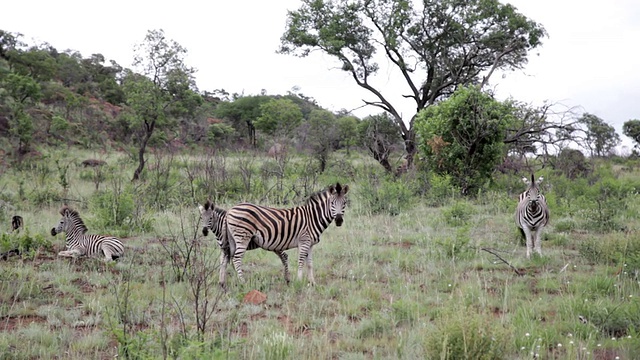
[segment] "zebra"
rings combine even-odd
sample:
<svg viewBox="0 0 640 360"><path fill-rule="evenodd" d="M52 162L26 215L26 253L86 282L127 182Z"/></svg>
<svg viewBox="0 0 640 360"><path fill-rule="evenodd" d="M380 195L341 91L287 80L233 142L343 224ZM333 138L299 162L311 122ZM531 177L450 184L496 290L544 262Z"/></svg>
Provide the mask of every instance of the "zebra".
<svg viewBox="0 0 640 360"><path fill-rule="evenodd" d="M56 227L51 229L51 235L54 236L62 232L66 232L66 250L58 253L58 256L78 258L80 256L90 256L103 255L106 261L116 260L123 255L124 251L123 243L119 239L115 237L93 234L86 234L87 228L77 211L65 205L59 210L62 217Z"/></svg>
<svg viewBox="0 0 640 360"><path fill-rule="evenodd" d="M522 179L524 183L528 185L528 189L519 195L519 201L515 216L516 225L520 228L526 239L527 252L525 254L529 259L534 248L537 253L541 255L541 236L542 230L548 223L550 216L549 210L544 196L540 190L539 185L543 180L542 175L536 183L533 173L530 181L526 178Z"/></svg>
<svg viewBox="0 0 640 360"><path fill-rule="evenodd" d="M210 230L216 236L217 242L221 250L220 262L219 281L220 286L224 288L226 281L226 269L228 264L231 260L231 256L235 253L235 242L228 240L227 235L226 221L227 215L227 211L214 205L209 199L203 205L199 205L199 209L201 214L201 221L203 224L202 232L204 236L207 236ZM288 278L288 255L283 251L274 251L279 257L285 268L285 277ZM259 248L256 243L252 241L246 250L253 250Z"/></svg>
<svg viewBox="0 0 640 360"><path fill-rule="evenodd" d="M235 243L235 249L232 261L240 280L244 282L242 266L242 257L247 250L251 249L252 243L261 248L275 252L280 256L284 266L285 282L290 282L285 250L297 247L299 251L298 262L298 280L302 280L302 268L306 263L308 280L311 285L315 284L312 262L312 247L320 241L320 235L331 223L335 219L337 227L342 225L347 200L346 195L349 189L348 185L342 186L338 183L314 194L307 200L305 205L287 209L279 209L247 203L238 204L227 211L227 228L229 240Z"/></svg>
<svg viewBox="0 0 640 360"><path fill-rule="evenodd" d="M23 227L23 219L21 216L17 215L16 215L12 217L11 225L12 231L18 231L19 233L19 229Z"/></svg>

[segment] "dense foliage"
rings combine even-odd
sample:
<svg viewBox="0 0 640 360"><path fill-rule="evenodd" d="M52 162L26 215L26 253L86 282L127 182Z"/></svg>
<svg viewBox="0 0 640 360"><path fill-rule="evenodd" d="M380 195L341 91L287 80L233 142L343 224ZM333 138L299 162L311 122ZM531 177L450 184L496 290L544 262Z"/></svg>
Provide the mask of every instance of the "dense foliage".
<svg viewBox="0 0 640 360"><path fill-rule="evenodd" d="M421 140L420 147L424 153L428 168L441 175L449 175L464 194L477 191L487 180L498 164L502 161L505 151L504 141L508 126L514 123L514 108L508 103L499 102L475 87L464 87L458 89L450 98L428 108L420 114L416 122L416 128Z"/></svg>

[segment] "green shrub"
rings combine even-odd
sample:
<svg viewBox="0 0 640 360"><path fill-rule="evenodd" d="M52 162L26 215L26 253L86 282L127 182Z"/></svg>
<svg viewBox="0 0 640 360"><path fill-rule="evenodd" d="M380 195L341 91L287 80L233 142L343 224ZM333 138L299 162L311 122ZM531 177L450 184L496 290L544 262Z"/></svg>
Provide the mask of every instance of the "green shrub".
<svg viewBox="0 0 640 360"><path fill-rule="evenodd" d="M625 265L628 273L634 273L640 269L640 238L619 233L616 233L608 235L593 237L581 242L579 246L579 254L589 261L595 264L612 265Z"/></svg>
<svg viewBox="0 0 640 360"><path fill-rule="evenodd" d="M132 187L129 186L122 190L106 190L98 192L89 200L89 208L94 216L92 223L96 228L104 230L123 230L125 235L130 231L149 231L153 226L153 219L147 217L139 201L133 201L139 197L134 195Z"/></svg>
<svg viewBox="0 0 640 360"><path fill-rule="evenodd" d="M503 359L506 355L506 334L500 326L495 326L495 320L479 314L475 314L473 310L458 309L458 310L451 309L436 319L437 329L428 336L425 342L425 347L428 359Z"/></svg>
<svg viewBox="0 0 640 360"><path fill-rule="evenodd" d="M361 199L365 211L375 214L386 214L395 216L412 205L414 200L413 192L407 184L400 180L391 179L385 178L362 184L361 189L358 193Z"/></svg>
<svg viewBox="0 0 640 360"><path fill-rule="evenodd" d="M470 241L469 231L470 231L468 226L456 229L455 236L448 235L442 239L442 237L436 238L435 243L440 250L444 257L453 259L462 257L470 253L468 245Z"/></svg>
<svg viewBox="0 0 640 360"><path fill-rule="evenodd" d="M554 221L554 227L555 231L560 232L570 232L577 229L578 228L578 224L576 220L572 218L565 218Z"/></svg>
<svg viewBox="0 0 640 360"><path fill-rule="evenodd" d="M469 222L471 218L475 213L475 209L472 204L464 201L458 201L449 207L442 210L442 215L446 223L451 226L460 226L465 225Z"/></svg>
<svg viewBox="0 0 640 360"><path fill-rule="evenodd" d="M20 255L24 258L33 258L39 249L42 249L46 251L52 251L53 247L52 243L48 238L41 234L37 234L32 237L28 231L17 234L0 234L0 253L4 253L16 249L20 251Z"/></svg>
<svg viewBox="0 0 640 360"><path fill-rule="evenodd" d="M426 198L428 204L432 206L441 206L456 198L460 191L453 183L451 176L447 175L441 175L432 173L429 177L429 188L425 198Z"/></svg>

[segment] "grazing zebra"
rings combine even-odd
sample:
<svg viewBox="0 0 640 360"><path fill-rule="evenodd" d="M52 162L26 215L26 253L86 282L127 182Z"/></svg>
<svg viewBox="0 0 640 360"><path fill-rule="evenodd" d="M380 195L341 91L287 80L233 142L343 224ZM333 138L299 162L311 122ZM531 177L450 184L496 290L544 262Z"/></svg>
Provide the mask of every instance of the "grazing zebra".
<svg viewBox="0 0 640 360"><path fill-rule="evenodd" d="M66 232L66 250L58 253L59 256L70 257L89 256L103 255L106 261L116 260L123 255L124 251L123 243L117 238L113 237L94 234L86 234L87 228L76 210L74 210L65 205L59 210L62 217L56 227L51 229L51 235L55 237L57 233Z"/></svg>
<svg viewBox="0 0 640 360"><path fill-rule="evenodd" d="M309 282L315 285L312 263L312 247L320 241L320 236L335 218L337 227L343 224L343 216L346 205L346 195L349 189L348 185L342 186L338 183L311 196L303 206L286 209L278 209L245 203L234 206L227 213L227 228L229 232L229 241L235 242L235 251L232 260L240 280L244 281L242 266L242 258L245 252L255 243L258 247L278 253L283 261L285 280L289 284L289 274L284 251L293 248L299 248L298 267L298 279L302 280L302 268L306 262Z"/></svg>
<svg viewBox="0 0 640 360"><path fill-rule="evenodd" d="M17 215L16 215L12 217L11 225L12 231L19 231L20 228L23 227L23 219L21 216Z"/></svg>
<svg viewBox="0 0 640 360"><path fill-rule="evenodd" d="M203 206L199 204L199 209L201 213L201 221L203 224L202 232L205 237L210 230L216 237L218 245L221 249L219 280L219 284L224 288L226 281L226 268L231 259L231 255L235 252L235 243L226 237L227 231L226 223L227 211L216 206L208 199ZM286 269L284 277L288 278L288 255L283 251L273 251L278 255ZM251 250L259 248L256 243L252 241L246 250Z"/></svg>
<svg viewBox="0 0 640 360"><path fill-rule="evenodd" d="M535 249L536 252L541 255L541 236L542 230L548 223L550 216L549 210L544 196L540 190L539 185L543 180L542 175L536 184L534 176L532 173L530 182L527 178L523 178L523 182L528 185L527 190L519 195L519 201L515 216L516 225L520 228L526 239L527 252L526 253L527 258L530 258L531 252Z"/></svg>

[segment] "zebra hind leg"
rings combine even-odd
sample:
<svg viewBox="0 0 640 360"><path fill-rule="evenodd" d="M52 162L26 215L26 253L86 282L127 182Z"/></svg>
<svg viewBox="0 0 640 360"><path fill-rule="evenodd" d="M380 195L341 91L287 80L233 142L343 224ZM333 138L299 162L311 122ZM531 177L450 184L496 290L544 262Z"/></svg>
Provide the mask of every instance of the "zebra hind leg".
<svg viewBox="0 0 640 360"><path fill-rule="evenodd" d="M226 285L226 276L227 272L226 269L228 264L230 260L230 251L229 247L226 247L221 249L220 262L219 279L219 283L220 287L224 289Z"/></svg>

